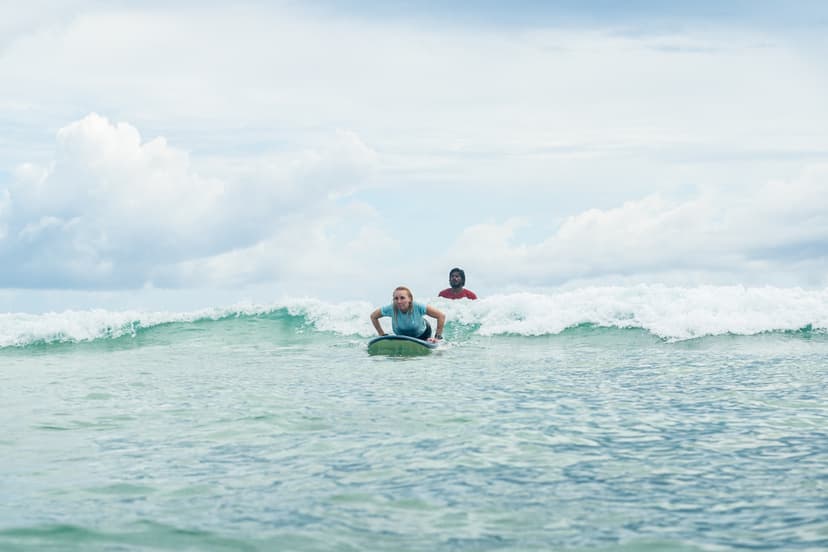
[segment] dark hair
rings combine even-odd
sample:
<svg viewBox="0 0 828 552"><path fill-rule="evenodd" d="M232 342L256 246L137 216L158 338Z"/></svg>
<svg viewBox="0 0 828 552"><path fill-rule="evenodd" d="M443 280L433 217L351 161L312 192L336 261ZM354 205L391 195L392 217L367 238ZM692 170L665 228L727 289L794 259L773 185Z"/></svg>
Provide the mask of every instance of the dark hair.
<svg viewBox="0 0 828 552"><path fill-rule="evenodd" d="M449 278L451 278L451 275L456 272L460 274L462 281L462 285L465 285L465 282L466 278L464 270L460 268L456 267L450 270L449 274Z"/></svg>

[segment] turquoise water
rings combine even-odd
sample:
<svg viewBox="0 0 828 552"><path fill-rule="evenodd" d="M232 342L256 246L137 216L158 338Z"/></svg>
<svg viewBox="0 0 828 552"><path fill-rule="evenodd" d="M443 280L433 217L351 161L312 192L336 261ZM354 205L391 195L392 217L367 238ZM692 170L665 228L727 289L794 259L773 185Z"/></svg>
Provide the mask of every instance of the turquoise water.
<svg viewBox="0 0 828 552"><path fill-rule="evenodd" d="M486 316L464 324L462 311L451 312L446 345L427 357L390 358L367 355L363 331L327 330L318 315L281 308L271 311L159 323L106 326L92 339L69 338L70 329L0 348L0 550L631 550L828 550L828 335L812 328L676 340L642 329L583 324L542 335L486 332ZM367 308L353 315L367 326Z"/></svg>

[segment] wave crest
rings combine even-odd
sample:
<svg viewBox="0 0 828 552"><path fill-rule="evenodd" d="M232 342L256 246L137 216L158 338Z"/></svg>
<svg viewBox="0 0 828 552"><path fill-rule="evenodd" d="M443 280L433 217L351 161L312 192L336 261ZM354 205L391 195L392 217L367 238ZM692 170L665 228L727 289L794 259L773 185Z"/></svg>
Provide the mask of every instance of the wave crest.
<svg viewBox="0 0 828 552"><path fill-rule="evenodd" d="M655 285L625 287L592 287L536 293L515 293L494 295L477 301L436 299L429 302L446 312L449 330L485 336L507 335L534 336L558 334L570 328L586 326L642 329L665 339L680 340L726 334L749 335L775 331L828 330L828 290L805 290L797 288L747 288L740 286L706 286L685 288ZM364 337L374 334L367 315L377 306L363 301L332 303L313 298L295 298L268 305L243 304L184 312L157 312L90 310L40 314L0 314L0 347L21 347L43 343L74 343L134 336L147 329L174 323L188 324L251 317L287 318L294 331L313 331Z"/></svg>

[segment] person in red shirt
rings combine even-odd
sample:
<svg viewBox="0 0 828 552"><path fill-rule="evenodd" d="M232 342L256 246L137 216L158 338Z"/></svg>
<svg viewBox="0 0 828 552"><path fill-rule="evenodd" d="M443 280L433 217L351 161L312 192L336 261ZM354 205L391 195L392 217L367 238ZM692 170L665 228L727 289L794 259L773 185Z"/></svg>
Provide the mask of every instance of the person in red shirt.
<svg viewBox="0 0 828 552"><path fill-rule="evenodd" d="M439 292L439 297L451 299L458 299L467 298L473 300L477 299L476 293L464 288L465 282L465 272L460 268L455 267L450 270L449 277L449 281L450 287Z"/></svg>

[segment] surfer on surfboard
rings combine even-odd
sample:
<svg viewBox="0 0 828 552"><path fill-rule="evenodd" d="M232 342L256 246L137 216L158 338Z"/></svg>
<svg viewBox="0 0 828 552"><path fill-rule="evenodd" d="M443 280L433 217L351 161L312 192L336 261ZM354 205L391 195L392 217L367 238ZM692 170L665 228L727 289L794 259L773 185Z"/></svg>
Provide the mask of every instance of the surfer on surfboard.
<svg viewBox="0 0 828 552"><path fill-rule="evenodd" d="M371 321L379 336L386 335L380 324L379 319L383 317L392 317L392 330L394 334L412 337L431 342L436 342L442 339L442 333L445 322L445 316L443 312L429 305L414 302L412 292L407 287L399 286L394 290L392 297L394 303L375 309L370 316ZM436 331L432 338L432 329L430 323L425 319L425 315L437 319Z"/></svg>

